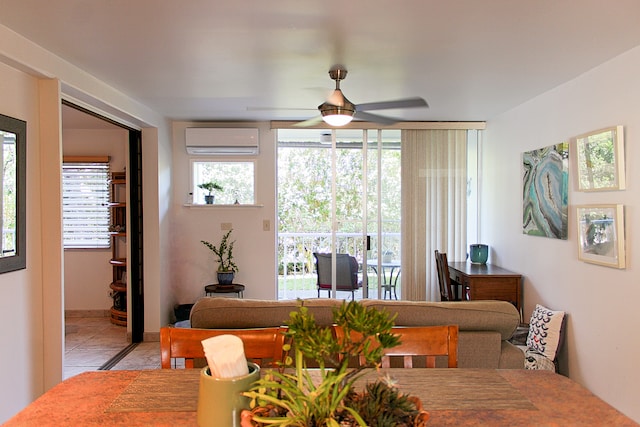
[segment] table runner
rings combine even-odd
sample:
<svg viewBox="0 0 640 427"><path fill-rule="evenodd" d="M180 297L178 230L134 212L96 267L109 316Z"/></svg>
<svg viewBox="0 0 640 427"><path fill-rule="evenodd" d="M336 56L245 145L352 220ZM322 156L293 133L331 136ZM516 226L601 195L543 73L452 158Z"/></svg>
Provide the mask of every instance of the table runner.
<svg viewBox="0 0 640 427"><path fill-rule="evenodd" d="M395 369L390 371L390 377L404 393L415 395L420 398L426 410L516 409L535 410L535 406L495 370L460 370L454 375L446 369L433 369L416 371ZM108 412L169 412L196 411L199 385L199 369L193 369L186 372L178 370L158 370L142 371L109 406ZM358 390L367 382L375 381L380 374L375 371L370 371L355 384ZM382 376L387 371L381 370Z"/></svg>
<svg viewBox="0 0 640 427"><path fill-rule="evenodd" d="M399 376L397 369L391 373L391 379L396 378L399 389L406 393L418 396L427 411L433 410L506 409L517 409L536 410L535 406L495 370L461 370L460 375L453 375L445 369L420 370L419 378L410 374ZM371 381L369 373L366 378Z"/></svg>
<svg viewBox="0 0 640 427"><path fill-rule="evenodd" d="M154 370L142 371L109 406L106 412L195 412L197 408L200 369L174 370L165 369L163 370Z"/></svg>

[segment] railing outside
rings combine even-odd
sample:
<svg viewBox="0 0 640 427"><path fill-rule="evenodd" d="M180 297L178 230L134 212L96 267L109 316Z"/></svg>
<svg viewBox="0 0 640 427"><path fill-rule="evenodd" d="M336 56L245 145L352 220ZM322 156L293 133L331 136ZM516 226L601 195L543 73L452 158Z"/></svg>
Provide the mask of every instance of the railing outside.
<svg viewBox="0 0 640 427"><path fill-rule="evenodd" d="M305 233L289 232L279 232L278 237L278 299L291 299L317 297L314 252L323 253L331 253L332 234L328 232ZM360 233L336 233L336 253L347 253L355 257L360 265L360 281L363 277L362 268L365 253L365 237ZM377 298L378 292L378 277L369 267L367 274L369 294L369 298ZM400 248L400 233L383 233L384 247L393 248ZM378 239L376 233L369 233L371 244L371 249L368 253L370 259L378 258ZM337 298L350 298L350 294L346 292L339 292ZM362 298L362 289L356 292L356 298ZM400 291L400 281L398 281L398 296ZM395 256L399 261L399 250ZM322 293L326 296L326 290Z"/></svg>

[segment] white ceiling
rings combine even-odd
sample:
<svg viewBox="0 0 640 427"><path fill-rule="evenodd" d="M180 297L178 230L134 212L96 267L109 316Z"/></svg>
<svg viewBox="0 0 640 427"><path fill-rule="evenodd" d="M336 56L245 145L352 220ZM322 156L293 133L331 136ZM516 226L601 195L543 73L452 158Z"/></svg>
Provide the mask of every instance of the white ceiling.
<svg viewBox="0 0 640 427"><path fill-rule="evenodd" d="M402 120L450 121L488 120L640 44L640 1L634 0L395 0L306 1L284 0L117 0L99 1L77 0L0 0L0 23L58 55L169 118L181 120L241 120L306 119L317 115L316 107L324 101L325 91L334 87L326 71L335 63L343 63L350 73L342 85L343 93L355 104L421 95L431 107L378 112ZM306 108L310 110L261 109L256 107Z"/></svg>

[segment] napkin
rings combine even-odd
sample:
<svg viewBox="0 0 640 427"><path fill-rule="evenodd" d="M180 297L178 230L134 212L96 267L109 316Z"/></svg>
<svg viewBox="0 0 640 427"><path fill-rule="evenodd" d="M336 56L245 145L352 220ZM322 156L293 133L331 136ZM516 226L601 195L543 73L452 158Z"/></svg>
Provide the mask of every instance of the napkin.
<svg viewBox="0 0 640 427"><path fill-rule="evenodd" d="M212 377L219 378L231 378L243 376L249 373L242 340L238 337L233 335L220 335L218 336L209 338L202 341L204 352L210 371Z"/></svg>

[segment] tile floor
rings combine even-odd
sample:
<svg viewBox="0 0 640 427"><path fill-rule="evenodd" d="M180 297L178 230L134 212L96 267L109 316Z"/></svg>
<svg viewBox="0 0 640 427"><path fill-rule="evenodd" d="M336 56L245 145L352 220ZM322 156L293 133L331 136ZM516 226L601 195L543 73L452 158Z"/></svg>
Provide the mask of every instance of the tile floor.
<svg viewBox="0 0 640 427"><path fill-rule="evenodd" d="M121 326L113 325L108 317L66 317L65 322L65 358L64 375L65 379L85 371L97 370L122 350L129 345L126 335L126 328ZM128 354L114 366L111 370L148 369L160 369L160 351L159 342L144 342L139 344Z"/></svg>

